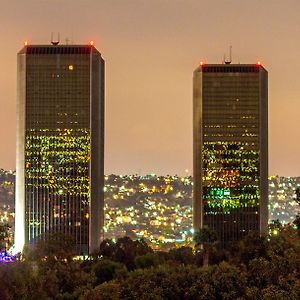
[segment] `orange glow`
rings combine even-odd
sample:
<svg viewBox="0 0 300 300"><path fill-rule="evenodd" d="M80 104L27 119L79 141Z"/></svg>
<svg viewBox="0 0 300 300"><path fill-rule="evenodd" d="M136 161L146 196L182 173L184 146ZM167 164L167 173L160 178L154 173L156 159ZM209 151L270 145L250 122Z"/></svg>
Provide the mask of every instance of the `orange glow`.
<svg viewBox="0 0 300 300"><path fill-rule="evenodd" d="M27 46L28 45L28 41L24 41L24 46Z"/></svg>
<svg viewBox="0 0 300 300"><path fill-rule="evenodd" d="M261 61L257 61L257 65L261 65Z"/></svg>
<svg viewBox="0 0 300 300"><path fill-rule="evenodd" d="M92 46L94 45L94 41L92 39L90 42L91 47Z"/></svg>
<svg viewBox="0 0 300 300"><path fill-rule="evenodd" d="M204 65L203 61L200 61L200 66L203 66Z"/></svg>

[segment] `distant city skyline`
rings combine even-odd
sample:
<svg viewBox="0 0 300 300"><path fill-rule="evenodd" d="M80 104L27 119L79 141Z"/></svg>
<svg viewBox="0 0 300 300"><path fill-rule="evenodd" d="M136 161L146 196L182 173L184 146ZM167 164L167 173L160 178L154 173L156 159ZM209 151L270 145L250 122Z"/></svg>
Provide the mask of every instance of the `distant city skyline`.
<svg viewBox="0 0 300 300"><path fill-rule="evenodd" d="M132 237L137 236L146 238L148 242L166 242L170 239L182 239L186 238L186 233L191 234L192 216L192 192L193 188L192 179L173 176L169 177L143 176L124 176L110 175L105 177L105 238L110 238L121 237L128 233ZM274 220L279 219L284 225L293 221L298 212L300 213L300 208L295 199L295 188L300 185L300 177L269 177L269 220ZM13 225L14 219L14 199L13 195L14 185L14 175L0 170L0 205L0 220ZM162 216L167 218L162 221ZM131 229L135 229L134 234ZM162 236L161 232L165 232Z"/></svg>
<svg viewBox="0 0 300 300"><path fill-rule="evenodd" d="M0 113L0 168L15 169L16 129L16 53L22 46L24 40L28 40L29 44L41 44L50 43L51 32L60 34L62 43L88 44L89 40L93 39L97 48L101 51L106 62L106 95L105 174L127 174L142 173L192 175L192 73L201 60L207 63L220 63L229 46L233 45L233 62L250 64L260 60L270 73L269 82L269 175L292 176L300 175L300 159L299 150L300 133L299 129L300 111L300 80L298 74L300 66L299 54L300 42L298 38L300 31L300 2L296 0L280 1L275 0L243 2L236 0L223 1L175 0L171 1L161 0L114 0L108 1L84 0L72 1L29 0L8 2L2 4L0 15L2 21L0 91L1 108Z"/></svg>

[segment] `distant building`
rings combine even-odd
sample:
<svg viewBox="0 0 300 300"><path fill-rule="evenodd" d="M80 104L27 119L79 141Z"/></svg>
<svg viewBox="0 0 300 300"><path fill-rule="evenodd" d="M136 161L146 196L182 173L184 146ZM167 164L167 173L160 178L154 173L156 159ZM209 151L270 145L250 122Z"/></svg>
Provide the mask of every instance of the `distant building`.
<svg viewBox="0 0 300 300"><path fill-rule="evenodd" d="M91 45L26 45L18 54L18 89L17 112L17 160L16 183L16 210L15 241L16 251L22 251L24 244L33 244L39 239L43 239L48 233L63 233L72 235L76 243L74 247L77 253L90 253L96 250L100 244L103 227L103 208L104 197L103 193L104 175L104 61L92 42Z"/></svg>
<svg viewBox="0 0 300 300"><path fill-rule="evenodd" d="M237 241L251 230L265 232L268 220L268 73L260 63L257 64L202 64L194 72L194 187L193 210L193 226L195 230L207 224L216 231L223 247L227 246L232 242Z"/></svg>
<svg viewBox="0 0 300 300"><path fill-rule="evenodd" d="M292 223L300 212L300 208L297 202L297 190L300 186L300 177L288 177L270 176L269 179L269 222L274 222L272 221L279 220L283 224Z"/></svg>

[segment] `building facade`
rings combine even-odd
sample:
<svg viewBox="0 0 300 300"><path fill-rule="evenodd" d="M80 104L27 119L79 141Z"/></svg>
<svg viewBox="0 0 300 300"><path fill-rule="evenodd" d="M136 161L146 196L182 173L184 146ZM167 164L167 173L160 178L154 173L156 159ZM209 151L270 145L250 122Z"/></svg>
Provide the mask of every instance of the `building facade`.
<svg viewBox="0 0 300 300"><path fill-rule="evenodd" d="M74 249L78 254L95 252L99 246L103 228L103 217L104 197L103 193L104 177L104 61L94 45L26 45L18 54L17 137L16 192L16 209L15 242L16 251L22 251L24 245L33 244L39 239L44 239L48 234L59 233L71 235L75 241Z"/></svg>
<svg viewBox="0 0 300 300"><path fill-rule="evenodd" d="M194 72L194 104L194 117L193 150L194 184L193 207L193 226L196 231L206 225L215 230L223 247L227 247L233 242L237 241L250 231L258 231L262 233L266 231L268 219L268 73L259 62L258 64L202 64Z"/></svg>

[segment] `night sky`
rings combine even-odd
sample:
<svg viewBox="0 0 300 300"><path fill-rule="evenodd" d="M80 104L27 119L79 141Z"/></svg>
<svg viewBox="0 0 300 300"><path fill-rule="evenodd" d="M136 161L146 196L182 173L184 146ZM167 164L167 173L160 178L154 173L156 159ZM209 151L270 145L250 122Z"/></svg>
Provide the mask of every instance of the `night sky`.
<svg viewBox="0 0 300 300"><path fill-rule="evenodd" d="M148 173L184 175L187 168L192 174L192 75L199 62L220 63L224 54L228 52L229 45L233 45L233 63L255 63L260 60L269 73L269 175L300 176L300 35L300 0L253 0L249 1L233 0L204 1L198 0L19 0L10 1L1 0L0 17L1 48L0 97L1 104L0 115L0 168L15 169L16 93L16 53L22 48L24 40L28 40L29 44L50 44L51 32L60 32L61 43L65 43L66 39L75 44L86 44L92 39L106 61L106 123L105 172L119 174Z"/></svg>

